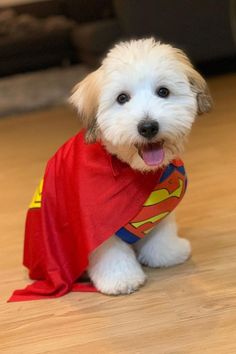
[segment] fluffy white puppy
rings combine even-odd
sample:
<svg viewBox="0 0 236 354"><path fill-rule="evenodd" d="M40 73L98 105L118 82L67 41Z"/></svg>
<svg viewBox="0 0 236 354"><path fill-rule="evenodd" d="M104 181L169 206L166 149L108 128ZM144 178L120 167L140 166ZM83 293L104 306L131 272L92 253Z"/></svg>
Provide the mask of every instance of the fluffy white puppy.
<svg viewBox="0 0 236 354"><path fill-rule="evenodd" d="M98 139L102 141L108 152L115 155L121 160L127 163L133 168L144 172L159 168L168 164L182 152L184 143L197 114L210 111L211 105L211 100L206 83L200 75L192 66L186 55L180 50L151 39L135 40L118 44L107 55L99 69L87 76L82 82L78 84L70 100L77 108L87 132L86 139L88 143L94 142ZM189 241L179 237L173 214L161 221L158 225L149 235L136 243L134 247L130 246L114 235L91 254L88 272L97 289L106 294L125 294L133 292L145 282L146 276L140 264L152 267L166 267L184 262L190 255L191 249Z"/></svg>

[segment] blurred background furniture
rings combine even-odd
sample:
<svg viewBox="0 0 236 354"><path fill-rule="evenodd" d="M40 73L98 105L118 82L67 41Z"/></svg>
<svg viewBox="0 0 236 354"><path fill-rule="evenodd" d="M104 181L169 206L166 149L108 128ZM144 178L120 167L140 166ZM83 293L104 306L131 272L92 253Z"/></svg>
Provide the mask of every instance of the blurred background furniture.
<svg viewBox="0 0 236 354"><path fill-rule="evenodd" d="M40 1L21 0L4 0L0 6L0 72L1 76L58 65L68 65L83 62L94 66L98 65L105 52L114 43L123 38L132 38L154 36L184 49L195 63L210 71L218 68L222 71L235 69L236 61L235 38L236 26L236 0L219 1L211 0L182 0L178 1L152 0L147 1L141 0L47 0Z"/></svg>
<svg viewBox="0 0 236 354"><path fill-rule="evenodd" d="M116 39L119 35L116 30L110 30L109 24L113 15L112 8L112 2L108 0L102 0L98 1L94 0L45 0L37 1L23 0L19 1L9 0L9 7L7 0L0 4L0 76L22 72L46 68L52 66L73 64L81 61L81 58L86 58L88 51L88 57L93 56L97 58L101 52L105 51L110 44L109 38L113 35ZM91 43L90 33L98 39ZM108 22L109 31L107 31L106 22ZM99 42L99 48L96 47ZM72 36L75 31L76 35ZM80 40L76 40L77 36Z"/></svg>
<svg viewBox="0 0 236 354"><path fill-rule="evenodd" d="M45 19L41 19L27 14L18 15L16 11L12 10L8 10L0 13L0 75L3 76L15 73L29 71L43 68L55 65L60 65L64 62L73 62L74 58L74 53L71 42L70 37L71 30L73 26L73 22L64 17L52 16Z"/></svg>
<svg viewBox="0 0 236 354"><path fill-rule="evenodd" d="M114 0L114 4L115 10L120 26L127 37L143 37L153 35L153 34L162 40L175 45L183 49L188 54L195 64L207 69L206 71L216 69L219 64L223 65L225 70L232 68L236 69L236 44L235 40L236 32L236 0L217 1L213 0L184 0L176 1L154 0Z"/></svg>

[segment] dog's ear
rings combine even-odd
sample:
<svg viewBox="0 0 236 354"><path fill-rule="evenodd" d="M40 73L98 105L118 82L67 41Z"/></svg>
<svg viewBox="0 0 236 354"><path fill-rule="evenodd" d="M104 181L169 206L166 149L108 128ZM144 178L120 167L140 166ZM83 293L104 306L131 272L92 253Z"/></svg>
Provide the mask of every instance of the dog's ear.
<svg viewBox="0 0 236 354"><path fill-rule="evenodd" d="M97 120L96 118L97 114L100 91L102 75L101 68L100 68L95 71L91 73L82 81L75 86L72 92L72 94L69 100L77 109L81 119L82 125L86 130L85 139L87 143L92 143L96 141L97 137Z"/></svg>
<svg viewBox="0 0 236 354"><path fill-rule="evenodd" d="M211 96L206 82L203 78L195 69L191 68L191 70L189 70L188 77L191 87L192 91L196 93L197 102L198 108L198 114L201 114L206 113L211 111L212 105L213 104Z"/></svg>
<svg viewBox="0 0 236 354"><path fill-rule="evenodd" d="M176 52L177 57L179 61L183 64L184 68L184 70L187 76L192 90L196 95L198 111L198 114L201 114L209 112L211 110L213 102L206 82L202 76L195 70L187 56L182 50L177 49Z"/></svg>

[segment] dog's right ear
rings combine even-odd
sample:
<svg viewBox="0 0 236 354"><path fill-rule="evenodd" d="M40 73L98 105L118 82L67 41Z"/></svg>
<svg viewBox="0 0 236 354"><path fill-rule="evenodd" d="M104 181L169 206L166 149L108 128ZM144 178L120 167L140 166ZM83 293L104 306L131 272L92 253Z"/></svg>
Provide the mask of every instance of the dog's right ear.
<svg viewBox="0 0 236 354"><path fill-rule="evenodd" d="M95 71L91 73L82 81L75 86L72 92L72 94L69 100L77 109L82 122L82 126L86 129L85 139L87 143L92 143L96 141L97 137L97 120L96 118L97 114L100 91L101 84L102 78L102 72L101 67Z"/></svg>

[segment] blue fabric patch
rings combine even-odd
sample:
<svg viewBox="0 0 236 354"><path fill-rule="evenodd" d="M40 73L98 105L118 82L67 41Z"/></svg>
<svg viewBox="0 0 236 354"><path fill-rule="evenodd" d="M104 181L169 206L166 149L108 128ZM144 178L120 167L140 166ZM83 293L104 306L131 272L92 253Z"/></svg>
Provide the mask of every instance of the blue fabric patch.
<svg viewBox="0 0 236 354"><path fill-rule="evenodd" d="M175 169L177 169L184 177L185 175L185 171L184 166L181 166L177 167L172 164L169 164L169 165L164 171L160 179L160 183L164 181L166 179L172 174Z"/></svg>
<svg viewBox="0 0 236 354"><path fill-rule="evenodd" d="M130 244L132 244L139 240L140 240L140 238L136 236L127 230L123 227L119 229L116 233L117 236L124 241Z"/></svg>

